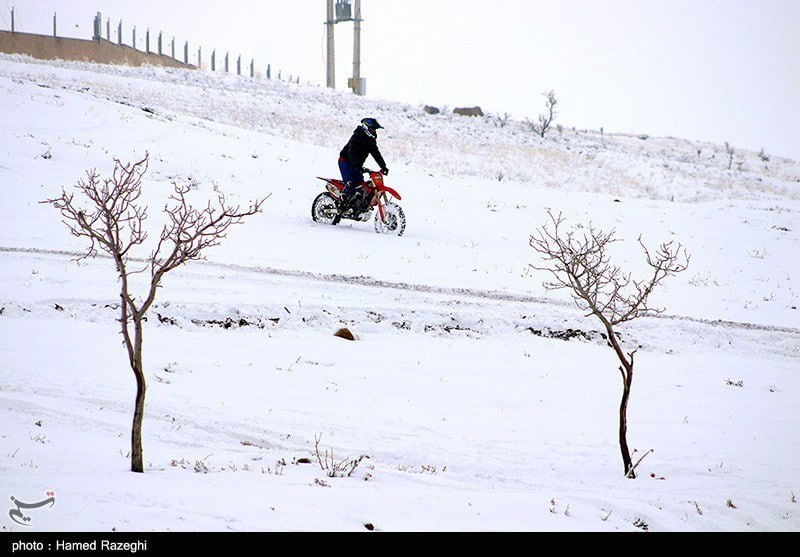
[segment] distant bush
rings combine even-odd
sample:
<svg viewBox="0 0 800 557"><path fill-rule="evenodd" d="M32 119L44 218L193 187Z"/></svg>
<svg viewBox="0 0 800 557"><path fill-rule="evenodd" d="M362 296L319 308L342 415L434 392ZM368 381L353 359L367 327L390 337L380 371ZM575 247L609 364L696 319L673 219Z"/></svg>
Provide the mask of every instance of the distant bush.
<svg viewBox="0 0 800 557"><path fill-rule="evenodd" d="M546 113L538 115L538 121L534 122L526 119L526 122L531 130L539 135L543 138L550 129L554 119L557 113L555 109L558 102L555 95L554 91L550 90L542 94L546 97Z"/></svg>

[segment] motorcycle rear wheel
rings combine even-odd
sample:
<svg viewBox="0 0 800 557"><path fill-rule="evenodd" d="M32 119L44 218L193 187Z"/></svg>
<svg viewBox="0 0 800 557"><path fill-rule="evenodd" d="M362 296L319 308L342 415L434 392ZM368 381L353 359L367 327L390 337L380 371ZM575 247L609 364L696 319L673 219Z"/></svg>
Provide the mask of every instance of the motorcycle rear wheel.
<svg viewBox="0 0 800 557"><path fill-rule="evenodd" d="M337 218L338 214L337 206L336 202L328 192L322 192L313 201L311 209L311 215L314 222L318 222L324 224L338 224L339 219Z"/></svg>
<svg viewBox="0 0 800 557"><path fill-rule="evenodd" d="M380 217L380 211L376 212L375 219L375 230L377 233L401 236L404 232L406 224L406 218L403 209L395 203L389 202L383 206L384 217L385 221L382 221Z"/></svg>

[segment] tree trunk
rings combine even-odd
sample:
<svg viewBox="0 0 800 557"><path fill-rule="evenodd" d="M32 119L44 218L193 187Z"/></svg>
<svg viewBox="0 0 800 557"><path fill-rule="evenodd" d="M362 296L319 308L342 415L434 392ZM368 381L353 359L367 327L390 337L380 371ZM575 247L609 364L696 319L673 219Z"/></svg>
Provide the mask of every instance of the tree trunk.
<svg viewBox="0 0 800 557"><path fill-rule="evenodd" d="M625 476L632 479L636 477L631 458L626 436L627 432L627 406L632 382L633 370L632 366L619 367L623 377L623 393L620 405L619 414L619 443L624 466Z"/></svg>
<svg viewBox="0 0 800 557"><path fill-rule="evenodd" d="M140 473L144 472L143 460L142 437L142 427L144 412L146 385L142 364L142 324L141 319L134 317L134 327L135 331L133 369L137 385L137 390L131 436L131 471Z"/></svg>
<svg viewBox="0 0 800 557"><path fill-rule="evenodd" d="M630 361L626 358L612 325L603 316L598 313L597 315L604 324L608 335L608 339L611 346L617 355L619 360L622 364L619 368L623 381L623 392L619 409L619 444L623 462L625 477L632 479L636 477L633 469L633 465L627 441L627 406L630 394L633 375L633 354L630 355Z"/></svg>

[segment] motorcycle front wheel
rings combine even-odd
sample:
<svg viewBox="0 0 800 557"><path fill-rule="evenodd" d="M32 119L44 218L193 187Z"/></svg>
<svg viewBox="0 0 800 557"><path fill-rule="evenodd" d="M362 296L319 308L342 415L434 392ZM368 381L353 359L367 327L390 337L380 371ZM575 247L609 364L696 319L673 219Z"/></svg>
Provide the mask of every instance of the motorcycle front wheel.
<svg viewBox="0 0 800 557"><path fill-rule="evenodd" d="M406 218L402 209L399 205L390 202L383 206L384 220L382 221L380 217L380 211L377 211L375 217L375 230L377 233L401 236L404 232L406 224Z"/></svg>
<svg viewBox="0 0 800 557"><path fill-rule="evenodd" d="M318 222L324 224L337 224L339 220L335 218L338 216L336 202L326 191L318 195L313 201L311 209L311 215L314 222Z"/></svg>

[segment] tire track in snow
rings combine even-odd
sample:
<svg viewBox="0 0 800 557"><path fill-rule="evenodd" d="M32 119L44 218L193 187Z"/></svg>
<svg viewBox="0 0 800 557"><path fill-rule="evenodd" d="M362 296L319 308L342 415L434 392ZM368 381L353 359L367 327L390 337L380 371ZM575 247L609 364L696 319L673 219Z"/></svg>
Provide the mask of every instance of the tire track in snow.
<svg viewBox="0 0 800 557"><path fill-rule="evenodd" d="M283 269L206 261L197 261L194 266L201 266L225 269L241 272L298 278L328 283L332 282L378 288L484 299L508 302L527 303L554 306L577 308L573 303L516 293L472 288L444 287L429 285L386 281L363 275L356 276L348 275L319 273L307 271ZM705 319L688 316L664 314L654 314L651 318L688 322L733 329L800 334L800 328L759 324L718 319ZM11 253L51 255L75 258L84 258L85 252L36 248L27 248L0 246L0 252ZM90 258L110 259L108 255L96 254ZM131 261L146 262L146 258L132 258Z"/></svg>

